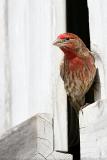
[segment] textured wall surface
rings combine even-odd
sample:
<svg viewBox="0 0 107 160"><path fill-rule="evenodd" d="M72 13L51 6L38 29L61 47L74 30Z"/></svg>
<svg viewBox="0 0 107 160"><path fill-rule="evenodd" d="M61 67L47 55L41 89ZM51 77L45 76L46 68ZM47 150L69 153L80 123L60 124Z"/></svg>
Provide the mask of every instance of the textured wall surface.
<svg viewBox="0 0 107 160"><path fill-rule="evenodd" d="M66 101L66 96L63 84L59 74L59 65L63 55L60 50L56 47L52 45L53 42L58 34L65 32L65 0L41 0L37 1L33 0L12 0L8 2L8 34L9 50L9 54L11 61L10 66L11 64L11 88L10 92L11 98L11 104L12 126L13 126L25 120L36 113L50 113L54 114L55 121L55 145L56 149L61 150L67 150L67 119L66 112L67 114Z"/></svg>
<svg viewBox="0 0 107 160"><path fill-rule="evenodd" d="M53 136L53 125L52 119L50 114L37 114L37 115L29 119L23 123L10 130L4 135L1 137L0 142L0 160L42 160L55 160L53 159L60 160L72 160L72 156L71 155L57 152L54 151Z"/></svg>
<svg viewBox="0 0 107 160"><path fill-rule="evenodd" d="M7 129L10 127L11 127L11 111L10 102L11 104L10 98L11 94L10 96L10 68L8 52L8 33L7 16L7 5L6 0L1 0L0 3L0 78L1 76L0 81L0 118L1 116L0 125L0 134L1 134Z"/></svg>
<svg viewBox="0 0 107 160"><path fill-rule="evenodd" d="M0 136L7 129L16 125L26 120L37 113L55 113L55 121L56 127L55 132L56 146L60 147L65 145L66 149L67 141L65 137L67 135L66 130L66 97L64 88L61 79L59 75L59 65L63 55L57 48L52 45L53 41L60 32L65 32L65 0L41 0L37 1L33 0L1 0L0 3L0 67L0 115L1 119L0 124ZM61 134L62 130L65 131L64 138ZM63 119L63 125L60 125Z"/></svg>
<svg viewBox="0 0 107 160"><path fill-rule="evenodd" d="M33 0L1 0L0 3L0 68L0 115L1 119L0 124L0 136L7 129L16 125L26 120L37 113L53 113L55 121L54 122L55 148L58 150L62 150L67 151L67 119L66 96L63 84L59 74L59 65L63 56L58 48L53 46L52 44L58 34L65 32L66 27L65 20L66 22L65 13L65 0L41 0L37 1Z"/></svg>
<svg viewBox="0 0 107 160"><path fill-rule="evenodd" d="M107 18L106 9L107 1L105 0L103 2L99 0L88 0L89 16L90 35L91 45L91 50L98 54L101 57L104 69L104 75L103 79L105 82L107 81L107 49L106 45L107 41ZM105 84L105 92L107 96L107 83L106 83Z"/></svg>
<svg viewBox="0 0 107 160"><path fill-rule="evenodd" d="M98 160L96 159L102 160L106 160L107 158L107 123L107 100L100 100L90 105L86 108L83 111L83 115L81 112L80 117L80 133L81 155L81 159L84 160Z"/></svg>

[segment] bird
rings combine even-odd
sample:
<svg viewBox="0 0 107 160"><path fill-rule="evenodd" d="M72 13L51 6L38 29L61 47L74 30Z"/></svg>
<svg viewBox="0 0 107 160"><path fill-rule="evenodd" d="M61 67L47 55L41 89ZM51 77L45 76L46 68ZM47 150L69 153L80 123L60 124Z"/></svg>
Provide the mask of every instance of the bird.
<svg viewBox="0 0 107 160"><path fill-rule="evenodd" d="M94 81L96 73L95 59L94 56L91 51L87 48L85 44L80 37L75 34L71 33L61 33L63 34L59 34L53 44L54 45L60 48L64 54L64 57L60 65L60 75L62 79L64 82L64 87L69 98L70 103L72 107L73 107L77 114L79 114L79 112L84 105L85 107L85 96L87 92L88 92Z"/></svg>

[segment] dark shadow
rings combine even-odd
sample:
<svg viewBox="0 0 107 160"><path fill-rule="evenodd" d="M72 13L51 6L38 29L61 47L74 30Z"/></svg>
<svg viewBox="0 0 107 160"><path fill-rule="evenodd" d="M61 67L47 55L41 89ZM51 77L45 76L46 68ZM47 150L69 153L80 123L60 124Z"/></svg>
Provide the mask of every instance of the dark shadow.
<svg viewBox="0 0 107 160"><path fill-rule="evenodd" d="M89 20L88 22L89 18L88 13L87 0L66 0L66 16L67 20L66 22L67 26L66 28L67 32L71 32L77 34L85 43L88 48L90 48L90 43L89 28Z"/></svg>
<svg viewBox="0 0 107 160"><path fill-rule="evenodd" d="M85 0L66 0L66 13L67 23L66 21L67 26L66 28L67 32L69 32L77 34L84 42L89 49L90 49L90 43L89 28L89 24L88 20L89 20L88 14L87 1ZM67 97L68 107L68 147L69 153L73 155L73 160L80 160L80 142L79 125L79 120L75 112L75 111L72 106L70 106L69 100ZM90 90L86 96L86 102L88 103L92 103L94 100L93 96L94 96L91 89Z"/></svg>
<svg viewBox="0 0 107 160"><path fill-rule="evenodd" d="M72 106L70 106L69 97L67 97L68 114L68 153L72 154L73 156L73 160L80 160L80 143L79 128L79 121L77 115L77 114Z"/></svg>

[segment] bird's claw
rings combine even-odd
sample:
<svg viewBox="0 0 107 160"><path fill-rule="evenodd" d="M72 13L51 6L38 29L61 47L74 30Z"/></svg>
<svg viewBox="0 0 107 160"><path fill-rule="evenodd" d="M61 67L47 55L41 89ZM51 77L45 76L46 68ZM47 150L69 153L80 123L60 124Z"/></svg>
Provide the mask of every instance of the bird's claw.
<svg viewBox="0 0 107 160"><path fill-rule="evenodd" d="M86 105L81 106L80 110L82 113L83 116L83 109L89 105L89 103L84 104Z"/></svg>

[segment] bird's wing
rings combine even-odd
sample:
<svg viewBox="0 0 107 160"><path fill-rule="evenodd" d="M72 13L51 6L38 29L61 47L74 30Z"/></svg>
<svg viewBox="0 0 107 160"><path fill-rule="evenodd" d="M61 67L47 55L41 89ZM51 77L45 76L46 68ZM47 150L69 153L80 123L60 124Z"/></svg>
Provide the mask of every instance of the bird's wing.
<svg viewBox="0 0 107 160"><path fill-rule="evenodd" d="M60 65L60 75L62 79L63 80L64 80L64 76L65 72L64 69L64 60L63 60Z"/></svg>
<svg viewBox="0 0 107 160"><path fill-rule="evenodd" d="M96 99L103 98L105 98L105 87L104 89L105 83L105 70L104 63L100 55L103 55L103 53L92 52L90 53L94 56L95 60L95 64L97 69L96 75L94 88L95 90L95 95ZM100 92L101 95L99 95Z"/></svg>

